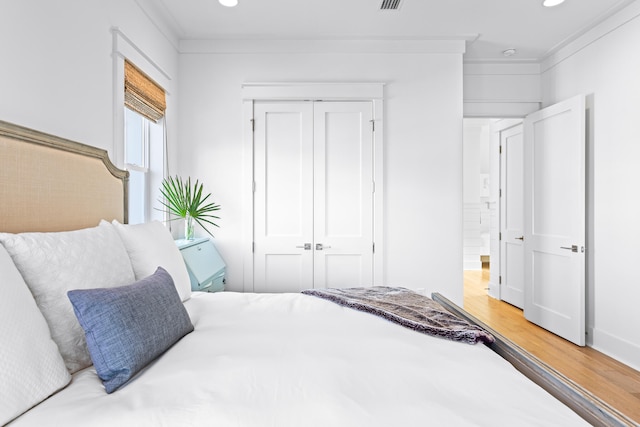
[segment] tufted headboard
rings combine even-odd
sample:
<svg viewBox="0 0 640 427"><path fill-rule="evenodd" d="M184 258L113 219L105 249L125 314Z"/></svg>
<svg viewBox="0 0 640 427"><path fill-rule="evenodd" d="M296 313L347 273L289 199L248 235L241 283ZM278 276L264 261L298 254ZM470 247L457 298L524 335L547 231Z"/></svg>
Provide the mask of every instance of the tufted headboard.
<svg viewBox="0 0 640 427"><path fill-rule="evenodd" d="M110 162L107 151L9 123L0 121L0 232L63 231L96 226L101 219L127 222L128 172L117 168Z"/></svg>

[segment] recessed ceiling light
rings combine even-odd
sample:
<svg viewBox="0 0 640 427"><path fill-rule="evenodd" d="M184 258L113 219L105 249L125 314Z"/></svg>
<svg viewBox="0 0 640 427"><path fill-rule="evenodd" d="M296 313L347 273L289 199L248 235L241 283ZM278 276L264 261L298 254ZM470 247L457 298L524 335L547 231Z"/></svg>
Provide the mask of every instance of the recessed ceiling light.
<svg viewBox="0 0 640 427"><path fill-rule="evenodd" d="M509 57L514 55L517 53L516 49L512 48L508 49L507 49L502 52L505 57Z"/></svg>
<svg viewBox="0 0 640 427"><path fill-rule="evenodd" d="M543 2L543 6L548 7L553 7L558 5L564 2L566 0L544 0Z"/></svg>
<svg viewBox="0 0 640 427"><path fill-rule="evenodd" d="M219 3L224 6L229 7L234 7L238 5L238 0L219 0Z"/></svg>

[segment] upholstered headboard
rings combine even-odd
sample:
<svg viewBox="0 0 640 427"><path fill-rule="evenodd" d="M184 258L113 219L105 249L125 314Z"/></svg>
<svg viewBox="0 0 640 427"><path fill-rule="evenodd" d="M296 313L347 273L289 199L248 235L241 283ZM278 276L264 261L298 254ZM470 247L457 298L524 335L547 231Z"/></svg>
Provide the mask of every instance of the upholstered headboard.
<svg viewBox="0 0 640 427"><path fill-rule="evenodd" d="M108 153L104 150L43 133L5 122L0 121L0 232L63 231L96 226L101 219L127 222L128 172L115 167L108 158Z"/></svg>

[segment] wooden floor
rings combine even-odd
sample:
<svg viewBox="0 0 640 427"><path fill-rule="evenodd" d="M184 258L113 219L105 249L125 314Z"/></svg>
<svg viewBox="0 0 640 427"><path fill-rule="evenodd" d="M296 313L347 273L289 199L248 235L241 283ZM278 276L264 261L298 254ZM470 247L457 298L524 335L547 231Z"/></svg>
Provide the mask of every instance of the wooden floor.
<svg viewBox="0 0 640 427"><path fill-rule="evenodd" d="M464 271L464 309L498 332L517 344L637 422L640 423L640 372L629 367L589 347L579 347L525 320L521 310L504 302L493 299L487 295L489 273L487 269L480 271Z"/></svg>

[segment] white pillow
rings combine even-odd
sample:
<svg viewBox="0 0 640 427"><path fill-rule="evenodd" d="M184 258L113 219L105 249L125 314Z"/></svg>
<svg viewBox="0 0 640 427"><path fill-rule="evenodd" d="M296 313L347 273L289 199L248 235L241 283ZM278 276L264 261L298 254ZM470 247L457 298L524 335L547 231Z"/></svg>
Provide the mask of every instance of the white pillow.
<svg viewBox="0 0 640 427"><path fill-rule="evenodd" d="M159 266L165 269L173 279L180 298L183 302L189 299L191 295L191 282L182 256L176 245L170 232L161 222L157 221L132 225L124 225L114 220L113 224L118 231L129 255L136 279L140 280L153 274Z"/></svg>
<svg viewBox="0 0 640 427"><path fill-rule="evenodd" d="M69 383L71 379L56 345L51 338L48 325L38 308L25 282L2 244L0 244L0 335L2 339L0 346L0 417L0 425L3 425L37 404Z"/></svg>
<svg viewBox="0 0 640 427"><path fill-rule="evenodd" d="M0 239L31 291L39 308L49 325L51 336L56 343L68 369L72 373L92 365L84 334L74 314L72 306L66 294L70 289L107 288L132 284L135 279L127 252L114 227L109 223L104 221L97 227L65 232L12 234L0 232Z"/></svg>

